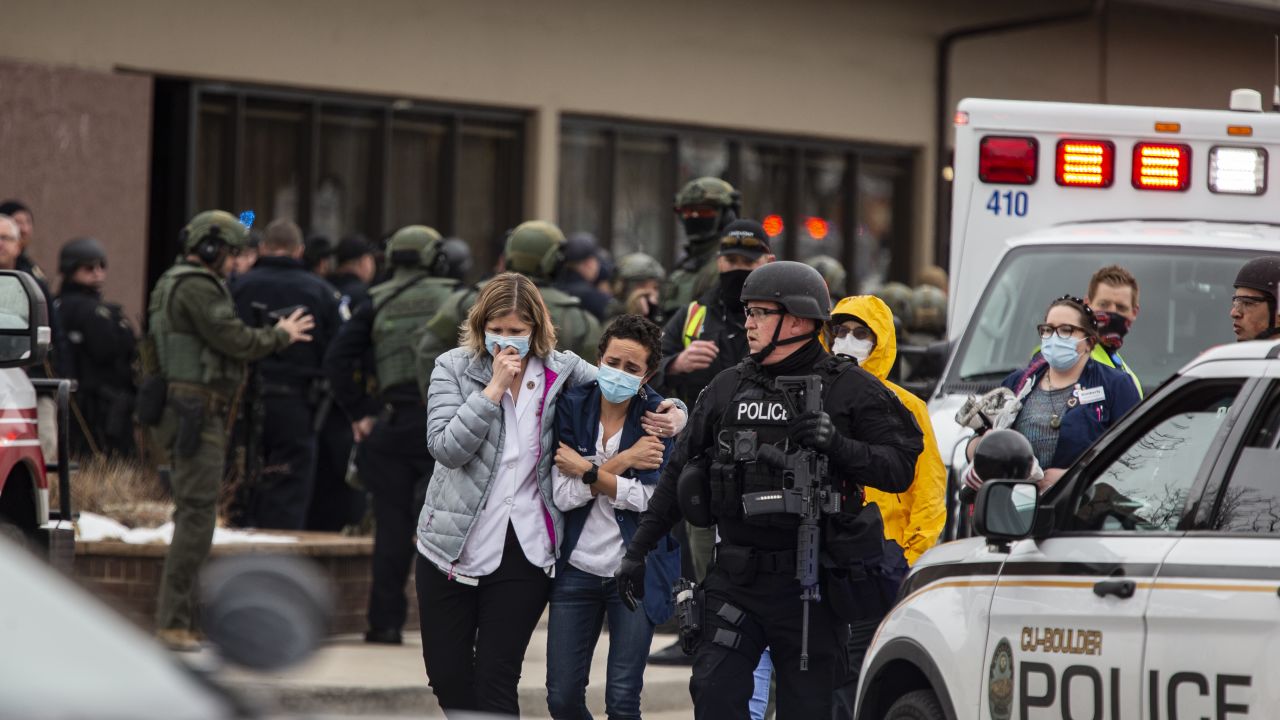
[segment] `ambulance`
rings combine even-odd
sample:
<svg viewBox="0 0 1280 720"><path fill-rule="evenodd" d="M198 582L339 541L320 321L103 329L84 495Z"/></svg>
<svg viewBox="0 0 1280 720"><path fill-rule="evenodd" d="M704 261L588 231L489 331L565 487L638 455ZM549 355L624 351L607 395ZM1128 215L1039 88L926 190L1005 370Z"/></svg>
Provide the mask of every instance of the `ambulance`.
<svg viewBox="0 0 1280 720"><path fill-rule="evenodd" d="M1280 188L1270 187L1280 165L1280 113L1263 113L1257 91L1233 91L1230 110L1221 111L977 99L962 100L956 113L948 327L950 358L928 405L939 448L951 474L946 539L953 539L960 525L956 492L969 430L955 423L956 411L970 394L988 392L1013 370L1025 368L1040 340L1034 331L1051 301L1067 293L1084 298L1092 272L1113 263L1129 270L1140 283L1139 313L1119 352L1149 393L1203 349L1234 340L1228 316L1236 271L1251 258L1280 251Z"/></svg>
<svg viewBox="0 0 1280 720"><path fill-rule="evenodd" d="M1239 719L1280 717L1280 434L1280 342L1233 343L1228 316L1235 272L1251 257L1280 253L1280 190L1269 187L1280 143L1280 115L1262 114L1257 94L1236 92L1230 112L966 99L958 111L950 322L956 347L930 409L945 457L959 467L967 434L952 418L966 394L984 391L1027 362L1038 341L1033 329L1052 299L1067 292L1081 296L1094 269L1116 263L1131 270L1141 284L1140 313L1120 352L1143 380L1147 399L1113 426L1044 493L1032 482L989 479L978 492L973 514L974 536L941 544L919 558L868 648L859 680L857 720Z"/></svg>

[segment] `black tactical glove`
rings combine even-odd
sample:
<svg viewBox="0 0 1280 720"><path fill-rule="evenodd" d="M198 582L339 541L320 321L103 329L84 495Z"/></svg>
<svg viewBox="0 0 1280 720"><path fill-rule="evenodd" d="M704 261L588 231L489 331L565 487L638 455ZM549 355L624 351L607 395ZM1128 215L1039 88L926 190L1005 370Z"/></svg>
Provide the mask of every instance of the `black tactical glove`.
<svg viewBox="0 0 1280 720"><path fill-rule="evenodd" d="M791 438L803 445L819 452L827 453L832 449L836 442L838 434L829 414L824 411L801 416L790 431Z"/></svg>
<svg viewBox="0 0 1280 720"><path fill-rule="evenodd" d="M645 574L645 557L628 549L621 560L619 568L614 575L619 595L628 609L634 612L637 608L638 604L637 600L642 600L644 596Z"/></svg>

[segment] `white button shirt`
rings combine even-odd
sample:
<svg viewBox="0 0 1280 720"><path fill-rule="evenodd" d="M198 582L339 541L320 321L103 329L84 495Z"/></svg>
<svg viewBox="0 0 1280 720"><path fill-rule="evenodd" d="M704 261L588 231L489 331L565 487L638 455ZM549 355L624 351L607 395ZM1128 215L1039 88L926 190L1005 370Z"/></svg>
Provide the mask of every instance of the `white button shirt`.
<svg viewBox="0 0 1280 720"><path fill-rule="evenodd" d="M477 578L489 575L496 571L502 560L508 524L512 525L527 561L550 572L555 562L552 524L541 495L537 475L540 446L542 404L545 391L544 363L538 358L530 355L520 387L518 402L513 400L510 389L502 397L503 419L505 431L502 455L485 505L476 519L455 566L444 571L463 578Z"/></svg>
<svg viewBox="0 0 1280 720"><path fill-rule="evenodd" d="M593 498L589 487L578 478L561 475L556 467L552 467L553 500L562 513L592 503L586 522L569 558L569 563L579 570L599 577L612 578L619 565L624 549L622 536L615 513L622 510L644 512L656 486L647 486L635 479L617 476L616 500L602 493ZM603 424L598 424L596 454L586 459L599 466L619 453L622 430L605 440Z"/></svg>

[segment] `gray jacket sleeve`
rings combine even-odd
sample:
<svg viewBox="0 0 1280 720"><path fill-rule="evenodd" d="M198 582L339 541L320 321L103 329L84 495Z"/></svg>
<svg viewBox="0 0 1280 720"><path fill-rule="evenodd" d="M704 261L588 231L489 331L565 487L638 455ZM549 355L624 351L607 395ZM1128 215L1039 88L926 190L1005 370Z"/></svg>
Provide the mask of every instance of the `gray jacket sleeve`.
<svg viewBox="0 0 1280 720"><path fill-rule="evenodd" d="M462 377L467 362L448 353L438 358L431 376L428 395L427 441L429 452L436 461L447 468L458 468L475 458L492 424L501 422L501 406L492 402L483 395L482 388L476 388L464 396L463 386L475 385Z"/></svg>

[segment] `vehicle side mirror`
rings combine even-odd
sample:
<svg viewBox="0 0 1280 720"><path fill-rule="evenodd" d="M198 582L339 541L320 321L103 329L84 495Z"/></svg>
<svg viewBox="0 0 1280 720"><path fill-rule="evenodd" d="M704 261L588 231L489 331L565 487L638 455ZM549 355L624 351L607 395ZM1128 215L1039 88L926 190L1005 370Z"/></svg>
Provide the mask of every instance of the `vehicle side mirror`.
<svg viewBox="0 0 1280 720"><path fill-rule="evenodd" d="M1023 539L1030 536L1034 528L1039 506L1039 494L1036 482L1023 480L995 480L984 482L976 495L973 520L977 534L995 543Z"/></svg>
<svg viewBox="0 0 1280 720"><path fill-rule="evenodd" d="M51 341L47 300L35 279L25 272L10 270L0 270L0 368L23 367L43 363Z"/></svg>

